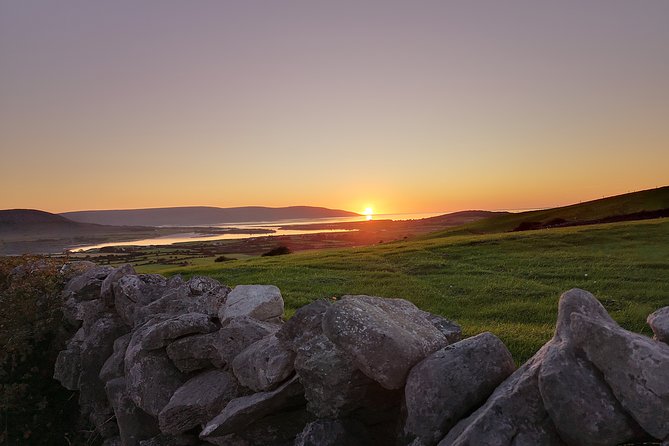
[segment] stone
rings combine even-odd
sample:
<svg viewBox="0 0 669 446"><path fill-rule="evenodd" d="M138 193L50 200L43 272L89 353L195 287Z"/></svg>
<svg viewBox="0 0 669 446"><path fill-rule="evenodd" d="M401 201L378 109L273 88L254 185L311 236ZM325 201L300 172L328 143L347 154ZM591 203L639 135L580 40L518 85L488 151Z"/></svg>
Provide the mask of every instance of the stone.
<svg viewBox="0 0 669 446"><path fill-rule="evenodd" d="M198 375L192 378L176 391L168 403L160 413L158 418L161 431L170 434L180 434L208 421L221 412L228 402L242 394L242 388L232 374L219 370L213 370Z"/></svg>
<svg viewBox="0 0 669 446"><path fill-rule="evenodd" d="M398 389L404 386L408 372L417 363L429 354L449 344L447 337L433 325L416 306L402 299L389 299L367 296L345 296L328 309L323 319L323 332L330 340L352 358L354 365L366 375L388 389Z"/></svg>
<svg viewBox="0 0 669 446"><path fill-rule="evenodd" d="M125 264L109 273L102 283L100 291L100 299L108 306L114 306L114 301L113 286L117 283L120 278L129 275L135 275L136 273L131 264Z"/></svg>
<svg viewBox="0 0 669 446"><path fill-rule="evenodd" d="M143 307L137 308L135 316L137 323L141 323L156 314L163 313L178 315L195 312L209 315L213 318L217 318L220 308L224 303L231 288L221 285L217 280L196 276L184 284L179 276L175 276L168 283L166 292L158 299ZM174 279L179 277L179 280Z"/></svg>
<svg viewBox="0 0 669 446"><path fill-rule="evenodd" d="M297 352L300 347L308 342L313 338L322 334L322 320L325 313L332 303L326 300L320 299L298 309L295 313L281 328L276 335L280 342L292 351Z"/></svg>
<svg viewBox="0 0 669 446"><path fill-rule="evenodd" d="M355 368L349 358L324 335L312 339L301 348L296 355L294 367L304 387L305 398L308 402L308 410L317 416L322 418L326 417L331 418L341 417L351 413L362 405L369 388L378 384Z"/></svg>
<svg viewBox="0 0 669 446"><path fill-rule="evenodd" d="M54 379L60 382L62 386L69 390L78 390L79 380L81 373L81 364L80 349L75 350L67 349L59 352L54 368Z"/></svg>
<svg viewBox="0 0 669 446"><path fill-rule="evenodd" d="M257 341L274 333L279 330L280 325L273 323L260 321L248 316L240 316L226 321L218 332L219 336L216 346L219 356L224 363L231 364L235 357L252 344Z"/></svg>
<svg viewBox="0 0 669 446"><path fill-rule="evenodd" d="M74 276L64 287L63 294L66 298L72 297L79 301L86 300L100 299L101 286L104 279L112 272L114 268L109 266L97 266L95 267L86 269L82 274Z"/></svg>
<svg viewBox="0 0 669 446"><path fill-rule="evenodd" d="M229 319L243 316L247 316L262 321L278 321L283 316L284 308L284 303L280 291L276 286L270 285L238 285L228 294L226 302L221 308L219 317L222 322Z"/></svg>
<svg viewBox="0 0 669 446"><path fill-rule="evenodd" d="M113 352L114 341L129 330L115 314L108 313L93 323L82 344L80 357L81 363L81 373L79 379L79 405L83 406L106 399L103 381L99 377L99 373L106 360Z"/></svg>
<svg viewBox="0 0 669 446"><path fill-rule="evenodd" d="M582 350L589 361L595 365L619 402L645 431L657 439L669 438L669 345L654 341L644 336L626 331L614 323L604 323L582 314L571 314L571 327L577 339L577 346Z"/></svg>
<svg viewBox="0 0 669 446"><path fill-rule="evenodd" d="M219 337L218 331L206 334L187 336L176 340L172 342L167 346L166 351L168 356L179 370L186 373L213 366L217 368L222 368L225 364L220 358L216 345Z"/></svg>
<svg viewBox="0 0 669 446"><path fill-rule="evenodd" d="M135 313L138 308L147 305L161 297L167 288L167 280L162 276L155 274L142 274L138 275L126 275L120 278L117 282L112 284L112 288L114 297L114 304L117 312L126 324L133 326L135 325Z"/></svg>
<svg viewBox="0 0 669 446"><path fill-rule="evenodd" d="M604 381L600 378L599 373L589 362L577 356L573 350L561 343L553 343L547 350L539 374L539 387L546 410L554 423L561 438L570 445L580 445L603 446L625 443L638 437L640 429L624 410Z"/></svg>
<svg viewBox="0 0 669 446"><path fill-rule="evenodd" d="M69 281L69 280L86 272L86 271L97 267L98 265L93 262L89 261L71 261L64 264L59 270L59 274ZM33 262L28 265L32 266Z"/></svg>
<svg viewBox="0 0 669 446"><path fill-rule="evenodd" d="M438 444L440 446L487 445L504 446L539 445L551 446L564 445L544 407L538 386L538 373L548 346L544 346L526 363L517 370L498 387L483 405L469 416L458 422Z"/></svg>
<svg viewBox="0 0 669 446"><path fill-rule="evenodd" d="M204 334L213 332L218 330L218 326L210 320L209 315L198 313L186 313L163 321L149 327L142 340L142 348L146 350L154 350L164 347L175 339L186 335L195 334Z"/></svg>
<svg viewBox="0 0 669 446"><path fill-rule="evenodd" d="M75 327L85 326L86 330L104 313L108 311L101 299L79 301L73 297L71 297L65 301L62 307L64 319L71 325Z"/></svg>
<svg viewBox="0 0 669 446"><path fill-rule="evenodd" d="M363 425L355 420L345 419L319 419L306 425L303 431L298 435L294 444L296 446L360 446L371 445L372 443L368 433Z"/></svg>
<svg viewBox="0 0 669 446"><path fill-rule="evenodd" d="M232 370L241 384L255 391L264 391L275 387L289 377L294 371L293 363L296 354L282 346L276 336L268 336L252 344L235 357L232 363Z"/></svg>
<svg viewBox="0 0 669 446"><path fill-rule="evenodd" d="M651 328L654 334L655 339L664 343L669 344L669 306L661 308L656 311L648 316L647 321L648 324Z"/></svg>
<svg viewBox="0 0 669 446"><path fill-rule="evenodd" d="M127 349L124 361L124 365L128 394L137 406L152 416L157 416L167 404L176 390L184 384L186 378L172 363L164 350L154 350L148 351L142 348L142 340L147 331L151 328L152 322L159 323L161 319L149 321L135 330Z"/></svg>
<svg viewBox="0 0 669 446"><path fill-rule="evenodd" d="M446 338L451 344L460 341L462 336L462 331L460 326L456 323L452 321L441 316L430 313L429 312L421 311L427 320L431 322L433 326L439 330Z"/></svg>
<svg viewBox="0 0 669 446"><path fill-rule="evenodd" d="M407 416L404 428L405 435L411 440L417 436L425 446L437 444L462 417L481 405L501 382L505 380L516 368L511 354L499 338L490 333L486 332L445 347L433 353L413 367L408 377L404 391Z"/></svg>
<svg viewBox="0 0 669 446"><path fill-rule="evenodd" d="M140 444L140 441L153 437L159 433L158 425L156 419L150 416L137 407L129 396L126 389L126 380L123 378L116 378L107 382L105 386L105 390L114 412L118 426L122 446L136 446Z"/></svg>
<svg viewBox="0 0 669 446"><path fill-rule="evenodd" d="M113 348L113 352L105 362L100 370L99 377L102 382L106 382L112 379L124 376L124 360L126 351L132 335L130 332L114 340Z"/></svg>
<svg viewBox="0 0 669 446"><path fill-rule="evenodd" d="M298 378L294 377L273 391L257 393L237 398L229 402L220 414L207 423L199 436L205 440L209 437L218 437L240 431L255 422L268 415L304 405L303 388Z"/></svg>
<svg viewBox="0 0 669 446"><path fill-rule="evenodd" d="M191 435L173 435L162 433L147 440L144 440L139 443L140 446L206 446L210 444L202 442L197 436Z"/></svg>

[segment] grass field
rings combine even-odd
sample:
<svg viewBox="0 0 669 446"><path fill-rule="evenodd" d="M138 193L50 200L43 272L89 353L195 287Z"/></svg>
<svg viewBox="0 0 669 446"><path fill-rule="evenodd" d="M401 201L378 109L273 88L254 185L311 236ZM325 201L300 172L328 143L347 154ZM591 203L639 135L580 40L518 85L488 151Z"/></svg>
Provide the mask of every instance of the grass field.
<svg viewBox="0 0 669 446"><path fill-rule="evenodd" d="M286 303L288 317L301 306L319 298L355 294L406 298L421 308L458 321L467 337L488 330L501 337L520 364L552 336L555 323L559 294L573 287L584 288L594 293L618 322L625 328L649 335L651 330L645 324L646 316L659 307L669 305L669 218L629 223L620 223L501 234L453 236L395 242L363 248L303 252L279 257L255 258L219 263L203 258L198 265L186 267L154 267L149 265L138 268L143 272L159 272L164 274L209 275L229 285L257 283L279 285Z"/></svg>

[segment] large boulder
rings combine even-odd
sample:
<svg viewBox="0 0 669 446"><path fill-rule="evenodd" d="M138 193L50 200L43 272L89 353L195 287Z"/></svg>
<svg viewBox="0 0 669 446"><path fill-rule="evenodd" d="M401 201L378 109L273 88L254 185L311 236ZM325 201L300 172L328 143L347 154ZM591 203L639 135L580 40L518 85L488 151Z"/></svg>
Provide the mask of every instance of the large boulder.
<svg viewBox="0 0 669 446"><path fill-rule="evenodd" d="M107 306L114 306L114 301L113 286L123 277L129 275L135 275L136 273L131 264L126 264L111 271L103 281L101 285L100 293L100 297Z"/></svg>
<svg viewBox="0 0 669 446"><path fill-rule="evenodd" d="M651 328L654 334L655 338L659 341L669 344L669 306L661 308L656 311L648 316L647 321L648 324Z"/></svg>
<svg viewBox="0 0 669 446"><path fill-rule="evenodd" d="M152 437L160 433L156 419L150 416L137 407L129 396L126 389L126 382L124 378L116 378L107 382L105 386L105 390L114 412L119 431L120 441L123 446L138 446L141 441Z"/></svg>
<svg viewBox="0 0 669 446"><path fill-rule="evenodd" d="M176 390L183 385L187 377L179 371L172 363L163 349L157 350L146 350L142 348L142 342L146 334L150 329L153 323L160 323L161 319L149 321L135 330L126 351L124 365L128 394L135 404L150 415L157 416L167 404Z"/></svg>
<svg viewBox="0 0 669 446"><path fill-rule="evenodd" d="M124 376L124 364L125 354L132 335L130 332L114 340L113 348L113 352L104 363L99 373L99 377L102 382L106 382L112 379Z"/></svg>
<svg viewBox="0 0 669 446"><path fill-rule="evenodd" d="M295 313L281 328L276 335L280 342L292 351L296 352L313 338L322 335L322 321L325 313L331 305L330 301L320 299L298 309Z"/></svg>
<svg viewBox="0 0 669 446"><path fill-rule="evenodd" d="M364 446L373 444L364 426L355 420L345 419L319 419L306 425L302 432L297 437L294 446Z"/></svg>
<svg viewBox="0 0 669 446"><path fill-rule="evenodd" d="M112 286L116 311L126 324L133 326L135 325L135 314L138 308L145 306L160 298L168 287L168 282L163 276L156 274L142 274L138 275L125 275L118 279Z"/></svg>
<svg viewBox="0 0 669 446"><path fill-rule="evenodd" d="M217 370L213 370L197 375L188 381L176 391L168 403L160 413L158 418L161 431L170 434L180 434L208 421L220 412L230 400L240 396L242 389L234 377L228 372Z"/></svg>
<svg viewBox="0 0 669 446"><path fill-rule="evenodd" d="M187 313L202 313L214 317L218 317L219 310L224 303L229 292L230 288L213 279L197 276L183 283L178 275L168 281L167 291L161 297L145 306L137 308L135 316L137 323L141 323L156 314L164 313L174 315L179 315Z"/></svg>
<svg viewBox="0 0 669 446"><path fill-rule="evenodd" d="M404 386L408 372L414 365L433 352L449 344L448 338L427 319L422 311L409 302L401 299L389 299L367 296L345 296L329 308L323 318L323 331L330 340L352 358L356 367L387 389L398 389Z"/></svg>
<svg viewBox="0 0 669 446"><path fill-rule="evenodd" d="M577 347L579 340L578 334L574 332L571 322L574 314L584 314L601 324L615 324L604 308L591 293L579 289L573 289L563 294L560 299L555 336L546 349L539 374L539 387L546 410L553 421L562 439L571 445L608 445L626 442L638 436L640 429L625 411L615 397L597 369L588 361Z"/></svg>
<svg viewBox="0 0 669 446"><path fill-rule="evenodd" d="M218 331L206 334L192 335L177 339L167 345L166 351L168 356L179 370L186 373L213 366L221 369L226 364L221 359L216 347L219 337Z"/></svg>
<svg viewBox="0 0 669 446"><path fill-rule="evenodd" d="M292 408L303 406L305 402L303 394L303 388L297 376L272 391L256 393L251 395L237 398L230 401L220 414L214 418L205 426L199 436L205 440L209 437L217 437L241 431L253 423L271 414L280 413Z"/></svg>
<svg viewBox="0 0 669 446"><path fill-rule="evenodd" d="M587 358L600 372L616 398L646 432L660 440L669 437L669 345L645 337L625 330L614 323L603 324L595 319L583 314L573 314L571 318L571 326L575 334L577 345L585 354Z"/></svg>
<svg viewBox="0 0 669 446"><path fill-rule="evenodd" d="M277 323L264 322L248 316L240 316L225 321L218 333L219 334L216 346L219 356L224 363L231 364L235 357L247 348L252 344L261 339L276 333L280 327Z"/></svg>
<svg viewBox="0 0 669 446"><path fill-rule="evenodd" d="M294 371L293 363L295 358L295 353L282 346L276 336L268 336L252 344L234 358L232 365L232 370L241 384L255 391L264 391L275 387L289 377Z"/></svg>
<svg viewBox="0 0 669 446"><path fill-rule="evenodd" d="M218 326L212 322L208 315L200 313L187 313L170 318L149 327L143 337L142 342L142 348L146 350L154 350L164 347L173 340L180 337L192 334L204 334L213 332L218 330Z"/></svg>
<svg viewBox="0 0 669 446"><path fill-rule="evenodd" d="M545 346L498 387L483 405L469 416L456 424L438 445L443 446L485 445L506 446L536 445L549 446L562 446L563 443L544 407L538 385L538 373L546 351Z"/></svg>
<svg viewBox="0 0 669 446"><path fill-rule="evenodd" d="M279 321L283 315L284 309L284 303L280 291L276 286L270 285L238 285L228 294L226 302L221 308L219 315L221 321L242 316L247 316L262 321Z"/></svg>
<svg viewBox="0 0 669 446"><path fill-rule="evenodd" d="M74 276L65 286L63 292L64 297L68 298L72 297L79 301L86 300L100 299L101 287L104 280L115 268L108 266L94 266L96 267L87 268L82 274Z"/></svg>
<svg viewBox="0 0 669 446"><path fill-rule="evenodd" d="M107 313L91 326L81 346L81 373L79 379L79 405L84 406L89 405L97 401L104 401L106 397L104 383L99 377L100 370L107 359L112 353L115 340L127 332L129 328L114 314Z"/></svg>
<svg viewBox="0 0 669 446"><path fill-rule="evenodd" d="M404 391L407 416L404 431L409 440L418 437L423 445L435 445L465 415L485 401L495 388L516 369L511 354L499 338L487 332L448 346L433 353L414 367L409 374Z"/></svg>

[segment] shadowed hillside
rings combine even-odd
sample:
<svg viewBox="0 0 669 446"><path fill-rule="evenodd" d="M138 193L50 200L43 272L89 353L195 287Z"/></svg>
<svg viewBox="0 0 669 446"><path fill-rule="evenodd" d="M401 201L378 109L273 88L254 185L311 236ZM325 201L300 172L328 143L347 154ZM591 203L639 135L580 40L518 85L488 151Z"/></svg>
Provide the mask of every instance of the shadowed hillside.
<svg viewBox="0 0 669 446"><path fill-rule="evenodd" d="M433 233L429 237L440 237L450 235L481 234L568 226L638 220L669 216L669 186L610 197L562 207L497 216L455 228Z"/></svg>

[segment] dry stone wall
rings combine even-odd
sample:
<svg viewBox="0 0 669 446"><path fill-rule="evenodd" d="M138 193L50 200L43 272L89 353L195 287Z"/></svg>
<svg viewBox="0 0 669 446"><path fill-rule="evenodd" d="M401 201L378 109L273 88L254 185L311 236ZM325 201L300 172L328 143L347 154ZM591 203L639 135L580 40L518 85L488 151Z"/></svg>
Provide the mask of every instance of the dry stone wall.
<svg viewBox="0 0 669 446"><path fill-rule="evenodd" d="M460 327L452 321L423 311L406 300L363 296L345 296L337 300L318 300L299 309L287 322L283 320L284 305L279 288L269 285L242 285L232 289L208 277L195 277L189 280L136 273L131 266L112 268L86 264L75 267L83 272L69 281L65 289L64 317L77 331L57 360L54 375L66 389L78 390L82 416L88 417L108 446L207 445L253 446L258 445L410 445L610 445L639 441L669 441L669 347L666 343L669 306L648 317L657 338L651 339L619 328L592 294L575 288L561 296L555 336L528 362L516 370L511 355L500 339L488 332L462 340Z"/></svg>

